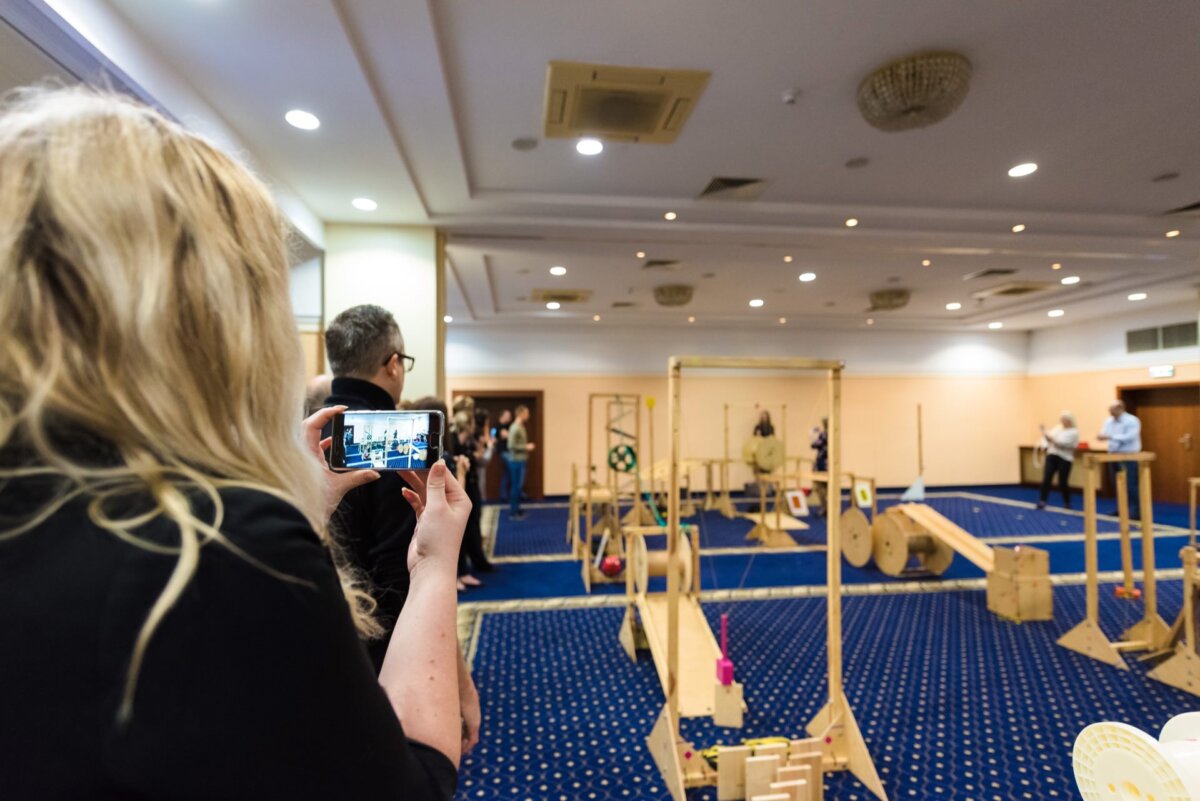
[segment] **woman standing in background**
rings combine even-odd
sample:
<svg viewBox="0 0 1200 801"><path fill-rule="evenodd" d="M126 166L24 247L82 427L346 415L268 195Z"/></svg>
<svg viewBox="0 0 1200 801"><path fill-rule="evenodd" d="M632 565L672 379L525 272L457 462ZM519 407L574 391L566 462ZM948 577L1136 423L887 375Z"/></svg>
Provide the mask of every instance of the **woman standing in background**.
<svg viewBox="0 0 1200 801"><path fill-rule="evenodd" d="M1044 425L1038 425L1047 451L1037 509L1045 509L1053 479L1057 474L1063 499L1064 508L1071 509L1069 479L1074 457L1074 453L1079 441L1079 434L1073 413L1064 410L1060 417L1060 423L1047 431Z"/></svg>

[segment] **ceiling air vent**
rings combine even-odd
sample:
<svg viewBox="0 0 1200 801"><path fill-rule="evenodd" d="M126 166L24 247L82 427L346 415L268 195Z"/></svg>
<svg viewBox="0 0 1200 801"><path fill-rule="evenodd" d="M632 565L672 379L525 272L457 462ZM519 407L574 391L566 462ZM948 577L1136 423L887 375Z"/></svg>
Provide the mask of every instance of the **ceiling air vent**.
<svg viewBox="0 0 1200 801"><path fill-rule="evenodd" d="M651 259L644 262L642 269L648 270L660 270L675 271L679 269L679 260Z"/></svg>
<svg viewBox="0 0 1200 801"><path fill-rule="evenodd" d="M689 303L693 296L693 289L692 285L675 284L673 285L662 285L654 287L654 297L659 306L670 307L684 306Z"/></svg>
<svg viewBox="0 0 1200 801"><path fill-rule="evenodd" d="M983 278L998 277L1011 275L1017 272L1014 268L990 268L963 275L963 281L969 281Z"/></svg>
<svg viewBox="0 0 1200 801"><path fill-rule="evenodd" d="M988 298L1001 297L1018 297L1046 290L1054 285L1047 282L1035 281L1013 281L973 292L972 297L980 300Z"/></svg>
<svg viewBox="0 0 1200 801"><path fill-rule="evenodd" d="M908 305L910 297L910 290L897 288L874 291L869 294L870 305L867 311L884 311L900 309Z"/></svg>
<svg viewBox="0 0 1200 801"><path fill-rule="evenodd" d="M619 309L630 308L636 307L637 303L630 301L616 301L611 304L611 308L615 309Z"/></svg>
<svg viewBox="0 0 1200 801"><path fill-rule="evenodd" d="M531 302L540 303L556 302L564 304L582 303L588 301L592 294L592 290L554 289L534 289L530 296Z"/></svg>
<svg viewBox="0 0 1200 801"><path fill-rule="evenodd" d="M1191 216L1193 217L1200 216L1200 202L1194 203L1179 207L1165 213L1169 216Z"/></svg>
<svg viewBox="0 0 1200 801"><path fill-rule="evenodd" d="M766 188L766 183L765 179L750 178L714 177L700 193L697 198L733 201L752 201L758 199Z"/></svg>
<svg viewBox="0 0 1200 801"><path fill-rule="evenodd" d="M675 141L707 85L711 72L691 70L670 70L552 61L548 64L545 105L544 135L549 138L572 138L585 135L599 136L605 139L643 143L670 143Z"/></svg>

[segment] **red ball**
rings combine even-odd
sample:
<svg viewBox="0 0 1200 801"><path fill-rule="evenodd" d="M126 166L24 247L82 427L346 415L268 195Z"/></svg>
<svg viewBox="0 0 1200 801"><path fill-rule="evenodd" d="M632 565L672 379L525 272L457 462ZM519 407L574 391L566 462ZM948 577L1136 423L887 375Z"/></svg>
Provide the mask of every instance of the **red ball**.
<svg viewBox="0 0 1200 801"><path fill-rule="evenodd" d="M600 569L603 574L609 577L616 577L623 571L623 564L621 558L615 555L605 556L601 563Z"/></svg>

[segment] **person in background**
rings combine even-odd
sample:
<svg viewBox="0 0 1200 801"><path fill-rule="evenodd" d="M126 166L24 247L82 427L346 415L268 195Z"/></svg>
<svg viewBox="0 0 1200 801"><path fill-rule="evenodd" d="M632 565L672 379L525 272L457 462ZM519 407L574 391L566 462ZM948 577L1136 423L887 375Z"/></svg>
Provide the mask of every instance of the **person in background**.
<svg viewBox="0 0 1200 801"><path fill-rule="evenodd" d="M491 436L490 418L488 412L478 407L475 411L475 424L476 430L475 435L483 450L478 462L475 479L479 489L479 496L482 500L486 495L486 477L487 467L490 463L495 453L495 439Z"/></svg>
<svg viewBox="0 0 1200 801"><path fill-rule="evenodd" d="M459 553L458 572L459 591L482 586L482 582L470 572L493 572L493 567L483 552L481 521L482 499L476 477L477 465L482 453L482 448L475 434L473 408L459 410L454 414L450 454L454 460L456 472L461 465L464 486L473 505Z"/></svg>
<svg viewBox="0 0 1200 801"><path fill-rule="evenodd" d="M515 411L515 417L508 430L508 449L510 476L510 520L523 520L525 516L521 509L520 503L525 483L529 451L535 450L536 444L528 441L526 424L530 416L529 408L521 404Z"/></svg>
<svg viewBox="0 0 1200 801"><path fill-rule="evenodd" d="M419 518L407 558L412 571L409 603L384 639L391 644L377 677L359 638L382 634L366 597L329 536L329 516L343 493L380 477L371 470L337 475L323 465L321 426L339 410L326 409L299 425L305 374L288 292L288 251L284 219L266 187L228 155L156 111L124 97L76 87L10 92L0 109L0 386L0 705L0 799L393 799L447 801L454 795L462 738L456 677L454 563L468 512L465 491L442 469L408 492Z"/></svg>
<svg viewBox="0 0 1200 801"><path fill-rule="evenodd" d="M328 374L318 374L310 379L307 385L305 401L305 417L310 416L323 407L324 400L330 393L332 389L332 376Z"/></svg>
<svg viewBox="0 0 1200 801"><path fill-rule="evenodd" d="M774 429L769 411L763 410L760 414L759 419L754 429L753 435L757 437L769 437L774 435Z"/></svg>
<svg viewBox="0 0 1200 801"><path fill-rule="evenodd" d="M1053 480L1057 475L1065 509L1071 509L1069 478L1073 463L1075 450L1079 442L1079 435L1074 416L1070 411L1062 411L1059 424L1047 431L1042 424L1039 429L1046 444L1047 451L1037 509L1045 509Z"/></svg>
<svg viewBox="0 0 1200 801"><path fill-rule="evenodd" d="M1138 453L1141 449L1141 423L1137 417L1127 412L1123 402L1118 400L1109 405L1109 418L1105 420L1098 439L1107 442L1109 453ZM1140 504L1138 474L1138 463L1131 461L1109 463L1109 474L1115 485L1116 473L1121 470L1125 473L1127 482L1129 503L1129 514L1131 518L1140 517Z"/></svg>
<svg viewBox="0 0 1200 801"><path fill-rule="evenodd" d="M814 462L814 472L825 474L828 470L828 418L822 418L820 425L812 428L810 446L815 451ZM817 516L824 517L828 512L828 490L829 482L814 479L813 486L813 495L818 509Z"/></svg>
<svg viewBox="0 0 1200 801"><path fill-rule="evenodd" d="M504 408L499 415L495 435L495 453L499 455L501 459L502 474L500 495L502 499L508 499L511 495L511 459L508 447L509 430L513 419L512 411Z"/></svg>

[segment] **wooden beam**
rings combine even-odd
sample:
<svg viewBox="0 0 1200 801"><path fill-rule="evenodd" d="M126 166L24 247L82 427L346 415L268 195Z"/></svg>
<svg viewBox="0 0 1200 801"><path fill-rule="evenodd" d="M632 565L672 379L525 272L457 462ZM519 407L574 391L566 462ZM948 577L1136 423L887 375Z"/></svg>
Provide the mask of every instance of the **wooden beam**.
<svg viewBox="0 0 1200 801"><path fill-rule="evenodd" d="M736 357L714 356L678 356L671 358L670 363L689 369L764 369L787 370L840 370L844 368L844 361L783 357Z"/></svg>

